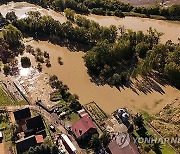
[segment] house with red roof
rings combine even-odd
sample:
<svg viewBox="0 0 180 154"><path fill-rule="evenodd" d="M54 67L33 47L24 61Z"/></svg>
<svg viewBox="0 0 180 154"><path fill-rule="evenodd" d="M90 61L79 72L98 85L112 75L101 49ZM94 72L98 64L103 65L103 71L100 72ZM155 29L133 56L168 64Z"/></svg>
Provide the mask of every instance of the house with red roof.
<svg viewBox="0 0 180 154"><path fill-rule="evenodd" d="M85 138L90 136L97 132L97 129L95 125L89 116L88 115L83 117L82 118L72 125L71 130L72 128L72 131L74 134L77 140L81 140L85 139Z"/></svg>

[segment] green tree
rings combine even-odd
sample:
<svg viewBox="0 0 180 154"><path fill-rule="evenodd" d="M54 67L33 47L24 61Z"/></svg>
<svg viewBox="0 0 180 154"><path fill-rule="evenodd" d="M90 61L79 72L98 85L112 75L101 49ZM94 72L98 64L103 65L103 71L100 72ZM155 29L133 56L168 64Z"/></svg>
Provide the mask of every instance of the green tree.
<svg viewBox="0 0 180 154"><path fill-rule="evenodd" d="M138 128L142 128L144 125L144 120L142 116L142 115L137 113L133 118L133 121L136 126L138 126Z"/></svg>
<svg viewBox="0 0 180 154"><path fill-rule="evenodd" d="M104 132L101 136L100 139L102 142L105 148L106 147L107 147L110 141L110 134L108 132Z"/></svg>
<svg viewBox="0 0 180 154"><path fill-rule="evenodd" d="M100 145L100 140L98 134L93 134L95 135L92 135L90 142L90 144L92 148L97 149Z"/></svg>
<svg viewBox="0 0 180 154"><path fill-rule="evenodd" d="M149 48L148 44L147 44L144 42L139 42L141 43L137 44L135 50L137 54L138 54L140 58L145 58L146 56L147 50L148 52L148 46Z"/></svg>
<svg viewBox="0 0 180 154"><path fill-rule="evenodd" d="M5 64L3 68L4 73L6 76L10 74L10 68L8 64Z"/></svg>
<svg viewBox="0 0 180 154"><path fill-rule="evenodd" d="M10 11L12 12L8 12L6 15L6 19L10 21L11 23L15 20L17 20L17 17L14 11Z"/></svg>
<svg viewBox="0 0 180 154"><path fill-rule="evenodd" d="M76 11L66 8L64 11L65 15L67 18L68 19L73 21L74 20L75 12Z"/></svg>
<svg viewBox="0 0 180 154"><path fill-rule="evenodd" d="M2 32L3 34L4 39L5 39L10 46L14 46L19 45L22 38L22 34L17 28L10 24L4 28Z"/></svg>
<svg viewBox="0 0 180 154"><path fill-rule="evenodd" d="M23 68L29 68L31 66L31 62L29 57L21 57L21 64Z"/></svg>

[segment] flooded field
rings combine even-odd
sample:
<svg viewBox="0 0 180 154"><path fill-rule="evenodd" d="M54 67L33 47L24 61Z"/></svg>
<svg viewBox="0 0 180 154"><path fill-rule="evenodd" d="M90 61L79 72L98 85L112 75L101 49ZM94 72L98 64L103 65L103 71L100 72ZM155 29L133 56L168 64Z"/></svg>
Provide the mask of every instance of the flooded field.
<svg viewBox="0 0 180 154"><path fill-rule="evenodd" d="M159 85L156 81L152 79L148 81L143 80L139 78L139 81L135 81L131 88L126 88L118 90L107 85L103 86L98 86L91 82L85 66L84 67L84 62L82 56L85 54L81 51L77 52L71 52L65 47L61 47L57 45L54 45L46 41L32 41L27 43L35 47L39 47L42 51L45 50L50 53L50 61L53 67L47 68L45 65L43 68L43 72L53 75L57 75L61 81L65 84L67 84L70 89L70 92L78 95L82 104L86 104L94 100L106 113L111 113L118 108L122 107L126 107L134 112L140 110L145 110L150 113L155 113L160 110L168 103L169 103L179 96L180 96L180 92L176 89L168 85ZM58 56L62 57L63 65L59 65L57 58Z"/></svg>

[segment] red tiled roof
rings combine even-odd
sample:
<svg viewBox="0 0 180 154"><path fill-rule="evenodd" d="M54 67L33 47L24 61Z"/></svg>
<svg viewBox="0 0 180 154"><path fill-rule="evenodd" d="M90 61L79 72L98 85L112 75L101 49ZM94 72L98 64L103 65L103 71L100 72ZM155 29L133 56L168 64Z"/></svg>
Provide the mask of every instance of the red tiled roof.
<svg viewBox="0 0 180 154"><path fill-rule="evenodd" d="M72 130L74 133L76 137L77 138L78 138L90 130L91 128L96 129L96 126L95 125L89 116L88 115L83 117L74 124L72 126Z"/></svg>
<svg viewBox="0 0 180 154"><path fill-rule="evenodd" d="M36 138L36 142L39 143L43 143L44 141L43 136L41 135L36 135L35 138Z"/></svg>

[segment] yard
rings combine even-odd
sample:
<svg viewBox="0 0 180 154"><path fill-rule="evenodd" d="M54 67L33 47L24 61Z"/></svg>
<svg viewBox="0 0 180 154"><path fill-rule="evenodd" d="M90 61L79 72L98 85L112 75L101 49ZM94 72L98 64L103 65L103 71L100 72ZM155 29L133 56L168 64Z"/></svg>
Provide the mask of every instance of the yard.
<svg viewBox="0 0 180 154"><path fill-rule="evenodd" d="M85 105L85 109L87 110L89 114L95 122L97 126L98 125L100 129L101 127L106 119L107 119L107 115L105 114L103 110L100 109L98 105L94 102L91 102Z"/></svg>
<svg viewBox="0 0 180 154"><path fill-rule="evenodd" d="M12 143L12 125L11 125L8 117L8 113L7 113L4 111L3 110L0 114L0 131L2 132L4 137L3 142L1 146L1 149L3 146L5 151L5 148L7 152L7 150L9 151L13 150L14 147Z"/></svg>
<svg viewBox="0 0 180 154"><path fill-rule="evenodd" d="M0 106L4 106L15 105L27 105L27 102L24 100L17 102L16 102L10 98L6 92L4 90L0 84Z"/></svg>
<svg viewBox="0 0 180 154"><path fill-rule="evenodd" d="M142 129L138 130L134 130L132 135L134 135L132 136L139 139L140 138L155 138L159 139L162 137L148 124L156 118L154 116L150 116L150 115L143 111L140 113L143 115L144 123L144 127ZM140 143L140 147L146 152L144 153L150 154L154 154L158 153L165 154L176 154L176 152L167 144L160 144L156 146L154 150L152 150L152 146L154 146L152 142L151 144L149 143Z"/></svg>

